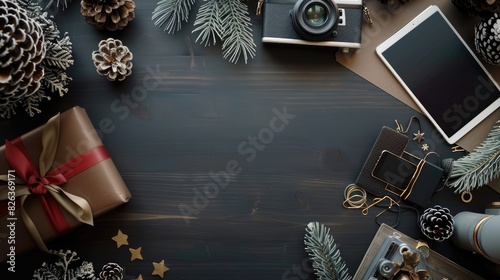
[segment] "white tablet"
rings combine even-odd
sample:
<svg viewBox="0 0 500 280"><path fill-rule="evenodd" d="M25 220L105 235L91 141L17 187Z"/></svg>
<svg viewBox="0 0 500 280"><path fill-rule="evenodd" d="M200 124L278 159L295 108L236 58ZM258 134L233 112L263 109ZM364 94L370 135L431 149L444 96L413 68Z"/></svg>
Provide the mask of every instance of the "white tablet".
<svg viewBox="0 0 500 280"><path fill-rule="evenodd" d="M463 40L438 7L433 5L428 8L376 48L377 54L406 90L422 111L426 115L448 143L452 144L462 137L493 112L500 107L500 88L487 71L473 52Z"/></svg>

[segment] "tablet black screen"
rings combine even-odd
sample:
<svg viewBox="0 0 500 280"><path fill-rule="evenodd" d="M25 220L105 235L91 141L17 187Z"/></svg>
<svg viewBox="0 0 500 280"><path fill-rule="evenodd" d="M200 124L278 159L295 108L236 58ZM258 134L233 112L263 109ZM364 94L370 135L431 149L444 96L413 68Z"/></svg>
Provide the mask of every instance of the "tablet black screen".
<svg viewBox="0 0 500 280"><path fill-rule="evenodd" d="M448 136L452 135L474 118L493 102L500 97L499 90L456 35L442 16L436 12L393 45L386 50L382 54L423 106Z"/></svg>

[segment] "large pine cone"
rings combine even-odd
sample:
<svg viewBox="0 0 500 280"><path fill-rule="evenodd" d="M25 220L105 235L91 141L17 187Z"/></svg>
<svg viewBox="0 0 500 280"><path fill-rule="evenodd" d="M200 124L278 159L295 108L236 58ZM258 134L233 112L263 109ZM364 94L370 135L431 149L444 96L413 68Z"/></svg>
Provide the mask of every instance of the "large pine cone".
<svg viewBox="0 0 500 280"><path fill-rule="evenodd" d="M452 3L461 11L465 13L470 16L474 16L478 15L483 16L487 16L492 13L500 12L500 0L452 0Z"/></svg>
<svg viewBox="0 0 500 280"><path fill-rule="evenodd" d="M132 73L132 69L133 63L132 64L133 55L127 47L119 40L111 38L107 38L109 39L100 41L99 46L99 50L93 52L92 57L96 70L99 74L107 77L111 82L116 80L121 81L123 80Z"/></svg>
<svg viewBox="0 0 500 280"><path fill-rule="evenodd" d="M420 227L423 234L430 239L440 242L450 238L454 230L454 221L449 209L436 205L436 206L426 209L420 217Z"/></svg>
<svg viewBox="0 0 500 280"><path fill-rule="evenodd" d="M44 74L44 70L40 65L45 55L45 50L43 30L34 20L28 17L25 11L12 1L0 0L0 102L5 103L16 102L22 98L31 95L39 89L41 80Z"/></svg>
<svg viewBox="0 0 500 280"><path fill-rule="evenodd" d="M81 12L87 23L95 25L97 29L101 30L105 29L111 31L122 30L127 26L129 22L133 20L135 16L135 4L133 0L81 0Z"/></svg>
<svg viewBox="0 0 500 280"><path fill-rule="evenodd" d="M100 273L99 274L99 279L104 280L122 280L123 278L123 268L117 264L115 263L109 263L105 265L104 265Z"/></svg>
<svg viewBox="0 0 500 280"><path fill-rule="evenodd" d="M475 27L475 46L478 53L484 60L490 64L495 65L500 65L500 13L495 13L488 17L484 17Z"/></svg>

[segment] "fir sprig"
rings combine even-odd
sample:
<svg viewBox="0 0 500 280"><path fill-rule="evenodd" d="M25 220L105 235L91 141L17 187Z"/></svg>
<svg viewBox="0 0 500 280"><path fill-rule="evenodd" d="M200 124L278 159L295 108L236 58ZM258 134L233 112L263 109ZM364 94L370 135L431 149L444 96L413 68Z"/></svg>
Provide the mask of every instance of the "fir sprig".
<svg viewBox="0 0 500 280"><path fill-rule="evenodd" d="M74 264L79 258L76 252L68 250L66 251L62 250L56 251L51 249L49 252L59 257L58 261L54 263L48 263L44 262L41 267L34 271L32 279L35 280L97 280L92 262L83 261L79 266Z"/></svg>
<svg viewBox="0 0 500 280"><path fill-rule="evenodd" d="M255 56L256 46L253 40L250 18L248 15L248 8L246 4L239 0L227 0L225 3L222 24L223 22L223 38L224 42L222 47L223 53L223 57L229 60L230 62L235 63L239 60L240 56L243 55L245 63L247 63L249 57L252 58Z"/></svg>
<svg viewBox="0 0 500 280"><path fill-rule="evenodd" d="M305 239L304 243L306 247L305 249L313 263L313 268L318 280L349 280L353 278L348 274L348 270L345 263L340 256L340 252L337 248L333 238L330 234L328 229L323 225L317 222L312 222L307 225Z"/></svg>
<svg viewBox="0 0 500 280"><path fill-rule="evenodd" d="M222 16L223 12L222 8L223 4L222 0L204 0L205 2L200 8L193 26L197 27L191 32L200 32L198 36L195 41L197 42L200 41L206 46L215 45L218 39L222 39L223 33L223 27Z"/></svg>
<svg viewBox="0 0 500 280"><path fill-rule="evenodd" d="M152 19L156 26L161 26L165 25L164 30L170 34L180 30L182 26L182 21L187 22L189 18L189 14L193 5L195 2L195 0L160 0L152 13Z"/></svg>
<svg viewBox="0 0 500 280"><path fill-rule="evenodd" d="M47 4L44 9L46 10L50 7L55 4L56 8L59 8L60 2L63 2L61 6L63 7L63 10L67 8L68 4L68 1L72 1L70 0L49 0Z"/></svg>
<svg viewBox="0 0 500 280"><path fill-rule="evenodd" d="M487 184L500 176L500 119L490 132L487 137L476 149L465 156L453 161L445 184L455 189L455 193L461 193L465 191L469 191Z"/></svg>
<svg viewBox="0 0 500 280"><path fill-rule="evenodd" d="M197 13L193 33L199 32L195 41L208 46L216 44L218 40L223 41L222 49L223 53L223 57L233 63L237 63L242 56L246 64L249 58L253 58L256 53L256 45L254 41L251 26L251 21L248 11L248 6L241 0L203 0L206 2L201 5ZM160 0L153 12L152 19L157 27L165 25L164 30L169 33L175 33L181 29L182 21L188 21L189 14L195 0Z"/></svg>
<svg viewBox="0 0 500 280"><path fill-rule="evenodd" d="M53 42L47 42L46 46L46 53L44 59L47 66L59 68L64 70L71 66L74 62L72 58L71 47L70 49L71 41L70 43L69 38L65 33L65 37L61 40Z"/></svg>

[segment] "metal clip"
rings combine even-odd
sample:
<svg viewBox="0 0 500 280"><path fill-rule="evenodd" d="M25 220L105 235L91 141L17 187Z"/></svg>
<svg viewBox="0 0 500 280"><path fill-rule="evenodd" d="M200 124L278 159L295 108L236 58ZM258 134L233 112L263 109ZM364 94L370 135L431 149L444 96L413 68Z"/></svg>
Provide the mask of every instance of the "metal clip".
<svg viewBox="0 0 500 280"><path fill-rule="evenodd" d="M454 152L462 152L466 151L466 150L458 145L454 145L456 146L451 147L451 151Z"/></svg>
<svg viewBox="0 0 500 280"><path fill-rule="evenodd" d="M265 0L258 0L256 11L256 15L259 16L261 15L262 8L264 1Z"/></svg>
<svg viewBox="0 0 500 280"><path fill-rule="evenodd" d="M368 213L368 209L374 206L375 206L381 202L386 199L388 199L390 203L388 207L384 210L380 212L377 216L378 217L388 210L391 209L394 204L399 206L399 203L395 201L395 200L388 196L385 196L381 198L377 198L373 199L373 203L367 206L362 210L362 214L365 215L369 214Z"/></svg>
<svg viewBox="0 0 500 280"><path fill-rule="evenodd" d="M370 25L371 23L372 25L373 21L371 17L370 12L364 1L363 2L363 12L366 18Z"/></svg>

